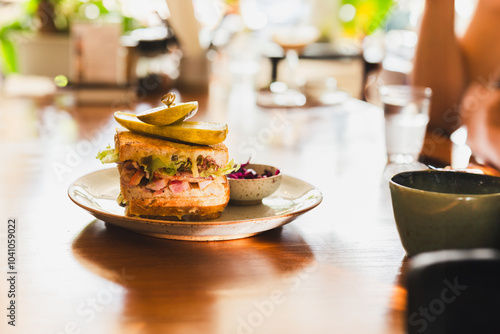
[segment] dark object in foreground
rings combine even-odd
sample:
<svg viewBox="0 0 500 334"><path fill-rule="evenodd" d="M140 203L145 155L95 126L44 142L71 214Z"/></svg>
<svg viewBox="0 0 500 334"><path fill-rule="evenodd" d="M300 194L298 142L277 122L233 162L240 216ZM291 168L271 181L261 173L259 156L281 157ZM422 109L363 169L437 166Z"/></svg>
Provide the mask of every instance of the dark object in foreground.
<svg viewBox="0 0 500 334"><path fill-rule="evenodd" d="M407 283L408 295L408 302L406 323L408 334L467 334L476 333L487 334L500 333L500 252L487 249L478 249L463 251L454 250L424 253L413 258L409 270Z"/></svg>

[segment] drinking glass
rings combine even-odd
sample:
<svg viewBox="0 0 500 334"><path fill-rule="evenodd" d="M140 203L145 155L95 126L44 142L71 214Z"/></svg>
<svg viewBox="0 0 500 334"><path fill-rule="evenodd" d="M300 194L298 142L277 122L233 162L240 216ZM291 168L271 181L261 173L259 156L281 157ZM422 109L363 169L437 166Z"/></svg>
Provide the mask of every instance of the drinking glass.
<svg viewBox="0 0 500 334"><path fill-rule="evenodd" d="M299 56L306 46L316 41L319 36L319 31L315 26L302 24L300 25L295 25L276 29L273 35L273 40L283 48L285 54L286 68L287 73L286 74L287 79L285 81L290 89L298 89L297 74L297 69L299 61Z"/></svg>
<svg viewBox="0 0 500 334"><path fill-rule="evenodd" d="M312 19L311 14L313 1L309 0L277 0L271 1L257 0L256 3L260 10L264 13L267 18L268 22L267 26L269 34L273 41L282 48L284 56L284 66L280 67L280 75L273 74L273 80L268 87L259 90L257 96L257 105L264 107L280 107L289 108L300 107L306 104L306 96L302 93L304 80L300 80L298 74L299 58L306 46L313 43L319 38L320 34L315 22ZM241 2L251 2L249 0ZM279 81L275 80L279 77Z"/></svg>
<svg viewBox="0 0 500 334"><path fill-rule="evenodd" d="M319 31L315 26L298 24L300 25L283 26L274 30L273 37L273 41L282 47L285 54L285 64L284 71L281 75L283 81L275 81L270 84L269 89L259 91L257 98L258 105L266 107L300 107L306 104L306 96L301 92L303 83L299 83L297 75L297 70L299 63L299 56L305 47L315 41L319 35Z"/></svg>
<svg viewBox="0 0 500 334"><path fill-rule="evenodd" d="M418 163L418 157L422 149L427 125L429 121L429 109L431 100L432 92L431 88L423 87L390 85L380 87L380 98L384 112L385 124L385 134L388 164L392 170L397 171L416 169L422 169L422 165Z"/></svg>

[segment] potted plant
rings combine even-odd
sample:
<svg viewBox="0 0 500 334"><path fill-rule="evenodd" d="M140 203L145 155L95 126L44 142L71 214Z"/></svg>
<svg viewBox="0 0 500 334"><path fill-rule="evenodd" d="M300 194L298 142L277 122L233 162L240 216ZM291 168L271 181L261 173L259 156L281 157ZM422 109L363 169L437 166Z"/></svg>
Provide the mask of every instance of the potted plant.
<svg viewBox="0 0 500 334"><path fill-rule="evenodd" d="M58 60L53 60L48 64L37 65L40 67L50 65L62 67L69 67L70 48L69 33L71 24L75 19L88 18L91 12L92 18L114 12L120 15L125 30L130 30L134 25L133 19L118 13L116 9L106 7L101 0L82 1L78 0L29 0L22 4L14 3L10 6L17 6L17 15L14 15L11 21L0 25L0 71L5 75L18 72L22 69L20 65L32 61L38 61L29 52L35 50L39 59L43 54L44 50L52 51L53 56ZM32 72L31 66L28 72Z"/></svg>

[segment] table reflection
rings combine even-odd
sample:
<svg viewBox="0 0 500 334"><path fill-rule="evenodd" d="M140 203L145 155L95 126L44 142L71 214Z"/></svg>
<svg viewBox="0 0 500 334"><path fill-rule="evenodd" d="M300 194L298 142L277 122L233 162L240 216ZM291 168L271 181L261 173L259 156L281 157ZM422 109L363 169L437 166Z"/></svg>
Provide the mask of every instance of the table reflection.
<svg viewBox="0 0 500 334"><path fill-rule="evenodd" d="M310 267L314 261L314 255L307 243L297 234L283 234L281 228L249 238L224 242L187 242L158 239L139 235L95 220L83 229L73 243L72 250L76 258L90 270L100 276L125 288L123 312L123 323L129 330L135 328L143 332L156 332L167 323L175 323L188 328L193 316L208 329L218 333L218 326L224 326L220 322L228 319L228 314L237 311L223 306L231 295L249 295L270 290L269 299L276 288L291 284L294 276ZM196 315L188 311L197 309ZM151 319L146 323L142 323L143 319Z"/></svg>

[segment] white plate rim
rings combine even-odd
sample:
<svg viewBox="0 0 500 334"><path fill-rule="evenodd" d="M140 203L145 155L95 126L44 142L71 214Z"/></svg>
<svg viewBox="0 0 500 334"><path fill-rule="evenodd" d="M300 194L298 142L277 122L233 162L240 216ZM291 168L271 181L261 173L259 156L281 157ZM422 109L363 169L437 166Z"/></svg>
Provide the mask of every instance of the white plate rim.
<svg viewBox="0 0 500 334"><path fill-rule="evenodd" d="M73 203L87 211L93 216L110 224L120 226L111 221L114 220L119 220L131 223L160 225L165 226L180 226L214 227L222 225L233 225L241 223L262 222L273 221L279 219L287 221L283 225L287 224L297 217L317 207L323 201L323 196L320 190L307 182L297 178L287 175L283 175L283 180L289 179L301 182L309 186L314 193L315 201L311 203L307 206L291 212L272 216L247 219L222 221L215 221L211 220L203 221L180 221L153 219L140 217L129 217L124 214L120 215L104 210L99 210L95 207L91 207L81 202L73 196L75 187L83 179L99 173L103 174L116 168L116 167L101 169L82 175L71 183L68 188L67 194Z"/></svg>

